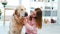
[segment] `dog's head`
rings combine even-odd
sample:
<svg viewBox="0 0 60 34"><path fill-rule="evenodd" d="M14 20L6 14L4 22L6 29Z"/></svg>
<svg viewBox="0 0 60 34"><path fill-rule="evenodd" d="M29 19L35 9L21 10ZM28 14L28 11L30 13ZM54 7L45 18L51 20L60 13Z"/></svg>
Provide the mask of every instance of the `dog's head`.
<svg viewBox="0 0 60 34"><path fill-rule="evenodd" d="M15 13L18 12L16 13L20 15L20 17L24 17L26 12L26 8L25 7L21 5L22 6L18 6L15 10L16 10Z"/></svg>

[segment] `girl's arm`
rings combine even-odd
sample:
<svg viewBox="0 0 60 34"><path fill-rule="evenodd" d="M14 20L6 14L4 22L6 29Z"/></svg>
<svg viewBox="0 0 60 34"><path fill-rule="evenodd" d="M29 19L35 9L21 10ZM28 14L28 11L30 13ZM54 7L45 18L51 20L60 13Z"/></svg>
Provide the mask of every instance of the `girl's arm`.
<svg viewBox="0 0 60 34"><path fill-rule="evenodd" d="M33 27L27 22L29 21L28 18L25 18L24 21L25 27L30 30L33 30Z"/></svg>
<svg viewBox="0 0 60 34"><path fill-rule="evenodd" d="M27 29L34 33L37 33L37 28L34 27L29 25L30 24L26 23L25 26Z"/></svg>
<svg viewBox="0 0 60 34"><path fill-rule="evenodd" d="M33 27L27 23L26 22L25 26L27 29L32 30L33 30Z"/></svg>

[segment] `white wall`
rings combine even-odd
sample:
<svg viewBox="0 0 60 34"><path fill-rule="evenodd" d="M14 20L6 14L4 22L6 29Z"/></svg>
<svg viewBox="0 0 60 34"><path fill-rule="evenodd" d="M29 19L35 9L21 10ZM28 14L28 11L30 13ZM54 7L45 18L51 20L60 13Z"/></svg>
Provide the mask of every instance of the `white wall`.
<svg viewBox="0 0 60 34"><path fill-rule="evenodd" d="M30 13L30 0L22 0L21 4L25 6L26 10L28 13L29 15Z"/></svg>
<svg viewBox="0 0 60 34"><path fill-rule="evenodd" d="M58 20L57 21L59 25L60 23L60 0L58 0L58 10L57 14L58 16Z"/></svg>

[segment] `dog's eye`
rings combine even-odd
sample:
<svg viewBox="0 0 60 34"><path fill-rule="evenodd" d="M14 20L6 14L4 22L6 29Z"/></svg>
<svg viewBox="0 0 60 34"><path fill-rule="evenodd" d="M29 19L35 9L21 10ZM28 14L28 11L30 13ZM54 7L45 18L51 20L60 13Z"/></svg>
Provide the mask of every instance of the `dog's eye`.
<svg viewBox="0 0 60 34"><path fill-rule="evenodd" d="M23 11L23 9L20 10Z"/></svg>

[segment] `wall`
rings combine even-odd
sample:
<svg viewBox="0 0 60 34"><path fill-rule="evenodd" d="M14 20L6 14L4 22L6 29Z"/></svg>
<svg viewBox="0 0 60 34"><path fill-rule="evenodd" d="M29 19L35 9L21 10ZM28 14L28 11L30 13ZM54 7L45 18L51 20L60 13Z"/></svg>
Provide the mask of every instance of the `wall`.
<svg viewBox="0 0 60 34"><path fill-rule="evenodd" d="M59 25L60 23L60 0L58 0L58 12L57 13L58 17L57 15L58 19L57 21Z"/></svg>

